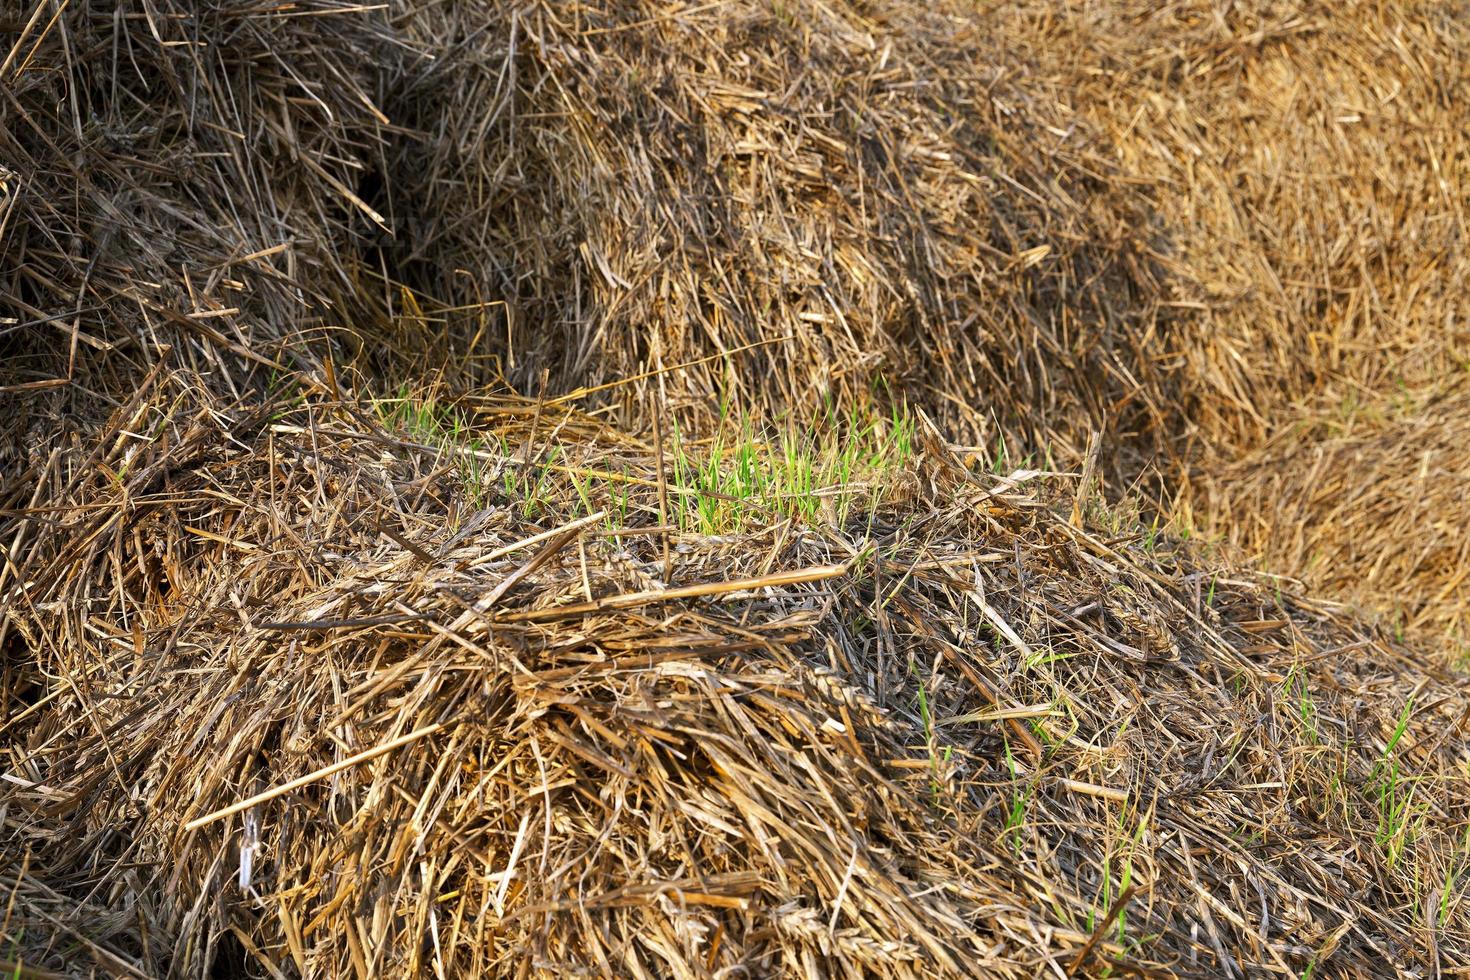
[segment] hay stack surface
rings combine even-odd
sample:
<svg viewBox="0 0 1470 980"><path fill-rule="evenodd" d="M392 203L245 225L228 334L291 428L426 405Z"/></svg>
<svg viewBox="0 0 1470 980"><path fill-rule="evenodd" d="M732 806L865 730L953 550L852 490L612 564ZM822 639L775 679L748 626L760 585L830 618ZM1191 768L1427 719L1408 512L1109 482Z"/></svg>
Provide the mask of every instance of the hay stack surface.
<svg viewBox="0 0 1470 980"><path fill-rule="evenodd" d="M1462 3L1134 3L1125 1L999 8L1011 37L1049 73L1077 81L1063 92L1066 103L1107 138L1118 171L1149 180L1177 306L1169 353L1181 360L1163 402L1182 446L1170 484L1194 521L1283 571L1426 628L1425 634L1463 644L1470 496L1463 494L1465 418L1448 407L1460 403L1470 363L1470 274L1465 203L1470 197L1470 19Z"/></svg>
<svg viewBox="0 0 1470 980"><path fill-rule="evenodd" d="M1220 469L1196 491L1200 516L1210 534L1226 539L1257 563L1301 577L1315 588L1354 600L1381 613L1400 628L1445 641L1462 657L1470 647L1470 540L1465 533L1470 484L1469 392L1443 387L1417 391L1403 390L1390 400L1337 404L1282 430L1259 449Z"/></svg>
<svg viewBox="0 0 1470 980"><path fill-rule="evenodd" d="M548 367L566 388L764 344L667 381L707 404L723 396L749 405L810 407L825 398L863 392L877 375L936 406L972 432L1068 446L1087 425L1102 426L1155 367L1140 347L1161 330L1149 204L1057 103L1056 93L990 24L955 4L731 3L674 11L655 4L532 5L510 11L495 3L436 7L413 19L408 31L457 43L422 79L408 81L394 107L435 139L402 143L390 214L430 220L397 257L403 278L458 305L500 298L483 339L528 391Z"/></svg>
<svg viewBox="0 0 1470 980"><path fill-rule="evenodd" d="M1187 361L1177 394L1190 431L1219 453L1259 444L1298 405L1325 393L1337 398L1437 382L1470 364L1470 280L1465 201L1470 198L1470 32L1463 3L1238 3L1225 10L1206 2L1043 5L1012 23L1017 42L1050 68L1081 81L1068 103L1108 137L1117 168L1149 180L1180 286L1193 314L1175 336Z"/></svg>
<svg viewBox="0 0 1470 980"><path fill-rule="evenodd" d="M361 291L353 276L349 218L368 219L356 191L361 173L392 131L374 105L381 55L392 48L392 35L383 16L322 5L308 16L276 16L237 5L164 2L151 4L39 3L5 13L0 152L8 167L0 223L7 259L0 273L0 293L12 318L0 336L6 363L5 392L78 381L66 394L93 408L111 392L108 380L126 389L151 367L162 345L225 390L303 341L302 331L358 312Z"/></svg>

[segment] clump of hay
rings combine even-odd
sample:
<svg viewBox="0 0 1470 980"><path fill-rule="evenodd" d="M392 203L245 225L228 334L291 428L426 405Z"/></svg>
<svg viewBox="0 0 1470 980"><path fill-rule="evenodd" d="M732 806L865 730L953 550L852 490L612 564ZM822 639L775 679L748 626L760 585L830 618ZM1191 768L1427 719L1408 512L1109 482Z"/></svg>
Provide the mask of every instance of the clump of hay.
<svg viewBox="0 0 1470 980"><path fill-rule="evenodd" d="M13 596L10 622L36 653L31 710L6 709L7 851L110 913L111 928L89 933L85 907L19 906L26 963L156 974L228 969L308 976L773 972L896 976L1118 969L1235 976L1254 969L1426 970L1470 957L1462 888L1466 695L1460 682L1328 608L1194 563L1138 532L1071 523L1076 486L970 472L922 420L908 479L869 500L848 525L773 525L752 535L709 537L661 531L656 450L575 410L506 398L476 401L474 439L385 427L323 386L299 407L268 412L211 404L165 415L190 394L165 375L104 433L160 426L149 446L122 443L87 466L57 451L46 468L47 499L72 504L65 516L25 522L28 587Z"/></svg>
<svg viewBox="0 0 1470 980"><path fill-rule="evenodd" d="M392 213L425 222L396 260L404 277L459 307L491 297L506 303L485 330L486 343L529 388L547 367L568 387L762 345L667 382L703 398L736 397L751 405L802 406L863 389L878 373L945 411L971 431L1067 444L1086 424L1101 426L1154 367L1141 348L1162 331L1148 202L1058 106L1052 80L1038 79L999 33L953 5L733 2L674 12L653 4L589 4L572 11L536 4L500 17L497 3L434 8L408 30L457 43L424 77L405 84L396 108L437 138L402 144L405 161L394 168Z"/></svg>
<svg viewBox="0 0 1470 980"><path fill-rule="evenodd" d="M8 259L0 273L0 293L11 317L0 337L7 363L6 391L22 385L90 388L94 401L113 393L104 383L114 374L121 389L150 369L163 345L225 390L302 341L302 331L360 313L362 293L352 261L348 220L369 210L355 193L365 162L381 152L390 128L374 105L377 60L393 41L383 17L325 6L308 16L277 16L236 6L163 3L140 5L37 3L8 16L0 152L9 169L0 224Z"/></svg>
<svg viewBox="0 0 1470 980"><path fill-rule="evenodd" d="M1109 141L1118 171L1147 180L1165 238L1175 316L1166 354L1179 359L1166 393L1153 396L1169 410L1180 443L1164 481L1198 522L1319 587L1436 629L1464 627L1463 586L1470 571L1461 419L1436 399L1419 399L1422 410L1389 409L1395 422L1354 424L1348 433L1324 424L1343 404L1402 406L1402 393L1454 389L1470 363L1470 279L1465 202L1470 199L1470 21L1456 5L1367 3L1159 4L1124 1L1000 8L1009 35L1054 75L1073 79L1068 104Z"/></svg>

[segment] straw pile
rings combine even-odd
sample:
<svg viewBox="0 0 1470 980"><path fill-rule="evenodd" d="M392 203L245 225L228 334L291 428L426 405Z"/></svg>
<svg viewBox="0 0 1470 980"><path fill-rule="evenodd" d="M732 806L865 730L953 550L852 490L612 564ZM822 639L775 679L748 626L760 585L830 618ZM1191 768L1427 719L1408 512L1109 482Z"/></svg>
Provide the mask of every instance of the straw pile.
<svg viewBox="0 0 1470 980"><path fill-rule="evenodd" d="M41 383L76 369L76 347L138 352L164 341L214 353L230 343L272 360L324 330L376 374L412 378L447 370L463 381L505 376L524 390L564 390L737 350L665 381L697 405L724 398L774 410L862 392L878 377L944 409L964 431L994 438L998 431L1059 452L1085 446L1085 433L1153 400L1127 397L1153 369L1138 348L1160 329L1148 202L1088 143L1055 135L1074 123L982 23L942 6L725 3L674 13L654 4L514 5L485 1L376 10L322 3L289 15L232 7L70 5L46 33L46 5L9 73L17 78L2 150L19 164L9 234L20 257L6 291L26 312L25 376ZM389 280L410 285L421 299L407 304Z"/></svg>
<svg viewBox="0 0 1470 980"><path fill-rule="evenodd" d="M863 391L876 375L940 406L971 432L995 436L995 421L1034 444L1075 442L1075 432L1102 423L1151 366L1139 349L1160 326L1152 223L1145 200L1089 142L1062 138L1075 120L1060 111L1051 91L986 23L947 5L732 2L674 13L654 4L590 4L567 10L535 6L488 19L457 7L418 29L465 41L423 81L407 85L401 112L441 137L409 148L395 174L393 207L402 215L435 216L398 255L400 274L426 292L464 306L492 296L508 305L485 333L524 389L549 365L563 389L764 343L748 353L671 380L699 400L719 397L780 408Z"/></svg>
<svg viewBox="0 0 1470 980"><path fill-rule="evenodd" d="M368 220L355 192L365 158L382 149L384 125L373 105L373 62L394 40L382 18L349 11L331 15L331 4L283 17L237 5L169 4L41 3L6 15L0 155L6 166L0 222L7 252L0 287L8 316L0 334L7 371L0 394L23 391L22 409L38 404L36 393L56 388L81 427L105 413L154 365L162 348L227 392L247 383L254 371L310 359L307 331L367 316L370 297L350 256L353 221Z"/></svg>
<svg viewBox="0 0 1470 980"><path fill-rule="evenodd" d="M1280 413L1324 392L1338 398L1439 381L1470 364L1470 266L1465 256L1470 175L1470 27L1462 4L1278 3L1219 5L1190 3L1048 3L1011 27L1048 66L1083 83L1070 100L1078 113L1108 134L1119 169L1149 179L1173 247L1174 270L1195 314L1178 334L1188 365L1178 397L1200 439L1227 450L1255 444L1278 428Z"/></svg>
<svg viewBox="0 0 1470 980"><path fill-rule="evenodd" d="M1460 682L1320 605L1213 572L1138 536L1072 526L1045 485L972 475L930 434L904 483L852 525L818 530L781 523L751 536L672 535L669 582L650 491L625 526L606 527L614 497L591 474L655 482L655 453L579 414L509 401L478 405L481 426L517 452L486 451L479 485L441 451L318 397L280 417L225 407L167 419L151 446L122 446L89 468L56 453L47 498L86 500L69 527L40 535L22 557L36 580L11 620L37 657L31 676L47 699L7 721L11 827L49 886L109 907L99 926L87 908L21 911L28 965L149 975L271 969L316 977L593 972L599 974L999 975L1105 968L1227 976L1255 970L1424 971L1468 961L1470 925L1462 900L1466 695ZM528 518L525 495L503 493L529 444L531 460L563 460L537 480L549 508ZM568 520L579 473L593 514ZM161 379L149 403L167 405L176 382Z"/></svg>
<svg viewBox="0 0 1470 980"><path fill-rule="evenodd" d="M1464 679L1342 608L1156 535L1098 489L1144 471L1243 551L1355 599L1410 601L1410 626L1463 618L1463 395L1448 375L1463 359L1463 23L1432 6L1330 12L1050 5L981 14L950 3L342 3L39 2L0 16L0 963L20 976L935 975L1429 975L1470 965ZM879 434L890 454L862 473L779 436L818 407ZM1388 384L1424 394L1389 410ZM1039 474L1027 454L1082 471ZM1374 410L1337 411L1348 391Z"/></svg>

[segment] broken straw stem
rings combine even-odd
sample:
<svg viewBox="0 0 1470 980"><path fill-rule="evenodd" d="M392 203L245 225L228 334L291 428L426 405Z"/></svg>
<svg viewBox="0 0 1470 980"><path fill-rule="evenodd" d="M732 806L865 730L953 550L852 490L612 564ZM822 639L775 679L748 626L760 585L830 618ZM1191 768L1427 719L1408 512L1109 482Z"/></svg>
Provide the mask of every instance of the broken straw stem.
<svg viewBox="0 0 1470 980"><path fill-rule="evenodd" d="M184 826L185 831L192 831L298 789L335 773L375 758L441 730L444 726L440 723L434 723L298 778L280 786L264 791L250 798L191 821Z"/></svg>

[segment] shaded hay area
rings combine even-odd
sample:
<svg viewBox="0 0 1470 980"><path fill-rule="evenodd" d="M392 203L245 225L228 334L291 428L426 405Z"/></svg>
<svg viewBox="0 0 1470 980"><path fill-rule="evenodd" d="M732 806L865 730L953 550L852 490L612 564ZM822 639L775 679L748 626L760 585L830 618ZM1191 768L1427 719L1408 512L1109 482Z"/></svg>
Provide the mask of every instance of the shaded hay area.
<svg viewBox="0 0 1470 980"><path fill-rule="evenodd" d="M680 363L700 362L664 380L669 398L706 412L722 397L774 412L864 393L877 376L947 415L958 431L1080 451L1091 426L1146 425L1139 412L1159 409L1154 361L1140 347L1165 329L1155 239L1161 235L1143 194L1087 138L1061 139L1076 121L1060 112L1049 81L974 15L948 5L723 3L671 13L655 3L517 4L478 2L371 7L317 3L292 16L243 7L166 2L138 10L78 2L20 34L0 147L14 173L7 186L9 262L0 289L21 313L4 335L20 383L43 385L84 371L145 373L158 344L177 345L195 368L228 385L244 369L317 364L324 339L366 372L394 381L444 373L460 385L506 377L524 391L566 391Z"/></svg>

